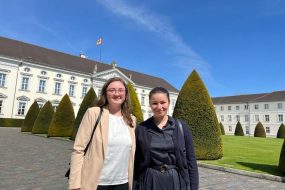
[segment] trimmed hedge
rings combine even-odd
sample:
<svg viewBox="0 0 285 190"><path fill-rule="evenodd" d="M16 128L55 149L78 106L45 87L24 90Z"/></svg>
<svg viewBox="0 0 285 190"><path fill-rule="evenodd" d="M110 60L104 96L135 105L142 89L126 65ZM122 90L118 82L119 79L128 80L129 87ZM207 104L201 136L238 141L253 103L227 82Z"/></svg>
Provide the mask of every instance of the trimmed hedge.
<svg viewBox="0 0 285 190"><path fill-rule="evenodd" d="M31 132L35 121L37 117L40 110L40 109L36 101L34 101L34 102L29 109L26 115L25 119L21 128L21 132Z"/></svg>
<svg viewBox="0 0 285 190"><path fill-rule="evenodd" d="M24 119L20 119L6 118L0 118L0 127L21 127L23 123Z"/></svg>
<svg viewBox="0 0 285 190"><path fill-rule="evenodd" d="M87 109L96 105L98 101L97 95L96 94L93 88L90 88L83 100L81 104L75 120L73 127L72 134L70 138L70 140L75 140L76 135L82 119Z"/></svg>
<svg viewBox="0 0 285 190"><path fill-rule="evenodd" d="M279 164L279 169L284 175L285 173L285 138L284 140L281 151L280 155Z"/></svg>
<svg viewBox="0 0 285 190"><path fill-rule="evenodd" d="M285 125L282 123L279 128L277 134L277 138L285 138Z"/></svg>
<svg viewBox="0 0 285 190"><path fill-rule="evenodd" d="M141 123L143 120L143 115L140 103L134 88L132 84L130 83L128 83L128 87L130 95L131 103L130 108L131 106L131 112L136 118L136 120L137 124Z"/></svg>
<svg viewBox="0 0 285 190"><path fill-rule="evenodd" d="M236 123L235 134L234 132L235 136L244 136L244 132L240 122L238 121L237 125Z"/></svg>
<svg viewBox="0 0 285 190"><path fill-rule="evenodd" d="M32 129L32 133L35 134L46 134L48 133L48 129L52 119L54 112L52 105L50 101L47 101L40 111Z"/></svg>
<svg viewBox="0 0 285 190"><path fill-rule="evenodd" d="M255 128L254 135L254 137L261 137L266 138L266 133L264 128L261 122L258 122L258 123Z"/></svg>
<svg viewBox="0 0 285 190"><path fill-rule="evenodd" d="M209 95L208 91L205 86L198 73L194 70L185 82L181 90L177 99L173 114L174 117L185 121L189 125L192 132L195 149L196 158L202 160L212 160L221 158L223 155L223 148L221 136L221 130L217 118L212 100Z"/></svg>
<svg viewBox="0 0 285 190"><path fill-rule="evenodd" d="M220 122L220 127L222 136L223 135L225 135L225 132L223 124Z"/></svg>
<svg viewBox="0 0 285 190"><path fill-rule="evenodd" d="M54 115L53 116L52 121L49 127L48 133L48 137L70 137L72 133L72 130L75 119L73 107L68 95L66 93L60 102Z"/></svg>

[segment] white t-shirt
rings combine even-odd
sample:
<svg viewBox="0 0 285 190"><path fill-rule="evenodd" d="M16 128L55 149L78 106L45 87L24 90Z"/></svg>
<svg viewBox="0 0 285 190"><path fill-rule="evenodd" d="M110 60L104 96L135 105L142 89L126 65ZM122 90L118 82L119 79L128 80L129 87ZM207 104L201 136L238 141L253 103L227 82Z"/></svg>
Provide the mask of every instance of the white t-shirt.
<svg viewBox="0 0 285 190"><path fill-rule="evenodd" d="M122 116L116 116L109 114L109 125L108 140L108 144L106 156L99 180L99 185L114 185L123 184L128 182L128 169L131 147L132 142L128 128L124 121Z"/></svg>

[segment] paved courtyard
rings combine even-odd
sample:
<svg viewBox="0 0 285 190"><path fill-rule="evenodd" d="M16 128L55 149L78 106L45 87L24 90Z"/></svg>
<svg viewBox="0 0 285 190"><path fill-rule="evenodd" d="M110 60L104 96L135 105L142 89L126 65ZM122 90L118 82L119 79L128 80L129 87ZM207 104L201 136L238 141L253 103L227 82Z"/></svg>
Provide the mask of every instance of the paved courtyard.
<svg viewBox="0 0 285 190"><path fill-rule="evenodd" d="M64 175L69 163L71 148L73 142L50 138L46 138L39 136L28 134L21 134L19 128L0 128L0 190L67 190L67 180ZM217 189L226 190L230 189L237 190L254 190L285 189L285 183L255 178L199 167L200 181L200 190L213 190Z"/></svg>

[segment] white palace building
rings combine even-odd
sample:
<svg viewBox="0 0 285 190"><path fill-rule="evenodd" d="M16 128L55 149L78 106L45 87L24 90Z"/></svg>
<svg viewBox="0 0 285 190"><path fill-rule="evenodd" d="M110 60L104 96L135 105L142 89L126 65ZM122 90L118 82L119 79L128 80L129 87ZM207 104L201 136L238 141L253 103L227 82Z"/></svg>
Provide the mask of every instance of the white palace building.
<svg viewBox="0 0 285 190"><path fill-rule="evenodd" d="M116 63L106 64L91 60L82 55L75 56L52 50L30 44L2 37L0 37L0 118L24 118L24 117L32 103L36 100L41 108L49 99L54 107L57 107L62 97L66 94L68 94L73 105L75 114L77 114L80 104L91 86L93 87L97 95L100 95L103 84L110 78L116 76L120 77L127 83L131 82L136 90L142 108L144 118L148 118L152 115L148 105L148 93L153 87L160 86L164 87L169 90L171 102L169 113L171 116L179 92L176 88L163 79L123 68L118 67Z"/></svg>

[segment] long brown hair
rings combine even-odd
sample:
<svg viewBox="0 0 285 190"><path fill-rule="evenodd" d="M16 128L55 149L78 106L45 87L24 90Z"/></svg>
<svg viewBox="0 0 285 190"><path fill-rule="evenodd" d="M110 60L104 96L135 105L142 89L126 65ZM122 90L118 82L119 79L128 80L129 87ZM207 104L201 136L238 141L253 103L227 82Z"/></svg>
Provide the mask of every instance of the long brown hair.
<svg viewBox="0 0 285 190"><path fill-rule="evenodd" d="M112 78L111 78L104 84L102 89L100 98L98 102L97 101L97 106L99 107L103 107L108 105L107 94L107 89L109 85L113 82L118 81L122 83L124 85L125 89L125 100L121 106L121 110L124 121L126 121L129 126L134 127L133 124L132 117L131 119L130 102L130 97L128 87L124 81L120 78L118 77L114 77Z"/></svg>

